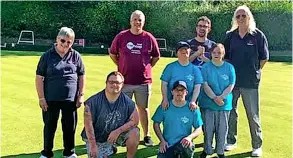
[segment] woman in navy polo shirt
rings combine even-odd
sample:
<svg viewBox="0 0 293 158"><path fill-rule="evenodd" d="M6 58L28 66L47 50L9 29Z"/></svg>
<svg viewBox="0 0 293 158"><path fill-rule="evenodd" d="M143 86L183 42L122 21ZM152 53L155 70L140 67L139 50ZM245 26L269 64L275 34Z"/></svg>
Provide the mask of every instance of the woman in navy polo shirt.
<svg viewBox="0 0 293 158"><path fill-rule="evenodd" d="M74 153L75 139L75 132L77 121L77 110L83 102L84 98L83 98L85 86L85 72L83 63L80 55L78 52L71 48L74 42L75 34L72 28L62 27L56 38L56 44L42 55L37 66L36 75L36 87L39 99L39 104L42 110L44 125L44 148L41 152L41 158L53 157L53 151L52 153L55 131L56 131L60 110L62 114L61 123L62 123L63 139L64 149L63 153L64 157L69 157L74 158L78 156Z"/></svg>

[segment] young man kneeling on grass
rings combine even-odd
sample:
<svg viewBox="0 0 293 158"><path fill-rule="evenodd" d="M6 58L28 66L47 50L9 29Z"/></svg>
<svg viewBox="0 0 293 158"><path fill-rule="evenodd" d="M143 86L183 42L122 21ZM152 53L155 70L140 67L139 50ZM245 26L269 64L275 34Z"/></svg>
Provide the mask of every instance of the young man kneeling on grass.
<svg viewBox="0 0 293 158"><path fill-rule="evenodd" d="M138 118L138 113L135 107L135 103L125 94L121 92L122 87L124 82L124 78L121 73L116 71L117 72L112 72L107 76L106 85L105 89L89 98L85 103L84 118L84 128L81 135L83 140L86 142L87 152L89 158L104 158L117 152L116 145L122 146L126 146L127 150L127 158L134 158L139 142L139 130L137 127L139 119Z"/></svg>
<svg viewBox="0 0 293 158"><path fill-rule="evenodd" d="M194 151L194 145L191 141L200 135L202 131L201 127L203 123L201 117L201 115L198 109L191 111L189 108L189 102L185 98L188 92L186 83L183 81L176 81L173 86L172 91L173 99L169 101L169 106L168 110L163 110L161 104L157 109L152 119L154 122L153 127L156 134L160 142L158 158L171 158L179 156L189 158L193 157ZM163 123L164 129L162 134L160 126L161 121ZM194 127L194 132L192 132L192 127Z"/></svg>

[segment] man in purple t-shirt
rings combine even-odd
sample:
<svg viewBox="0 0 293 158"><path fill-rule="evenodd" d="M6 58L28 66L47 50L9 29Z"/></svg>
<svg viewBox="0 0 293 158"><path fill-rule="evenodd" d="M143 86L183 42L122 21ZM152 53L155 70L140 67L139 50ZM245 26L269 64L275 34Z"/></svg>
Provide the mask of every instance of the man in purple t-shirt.
<svg viewBox="0 0 293 158"><path fill-rule="evenodd" d="M160 54L158 44L155 38L152 34L148 32L143 30L143 28L145 21L145 16L142 11L136 10L131 15L130 20L131 28L127 30L122 31L117 35L113 41L110 49L109 54L114 63L118 66L118 71L122 73L125 78L125 83L122 91L127 94L131 99L134 93L134 95L137 106L139 113L140 120L143 130L144 137L144 141L146 146L152 146L153 142L150 137L148 124L149 116L148 104L150 99L152 78L151 69L157 62L159 60Z"/></svg>

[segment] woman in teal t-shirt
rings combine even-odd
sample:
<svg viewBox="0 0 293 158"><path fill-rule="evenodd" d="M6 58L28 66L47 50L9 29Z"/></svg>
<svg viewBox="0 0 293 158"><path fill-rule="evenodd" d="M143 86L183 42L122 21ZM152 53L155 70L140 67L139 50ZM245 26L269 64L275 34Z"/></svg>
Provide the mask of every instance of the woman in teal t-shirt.
<svg viewBox="0 0 293 158"><path fill-rule="evenodd" d="M232 90L235 84L235 72L234 68L230 63L223 61L225 50L223 45L218 43L214 48L212 52L212 58L211 62L204 64L202 68L203 83L203 87L204 91L199 98L199 105L201 106L202 116L204 124L204 150L200 157L203 158L209 155L213 154L212 149L212 141L214 134L216 137L216 145L215 152L218 154L219 158L224 158L224 148L226 137L227 137L229 113L232 108Z"/></svg>

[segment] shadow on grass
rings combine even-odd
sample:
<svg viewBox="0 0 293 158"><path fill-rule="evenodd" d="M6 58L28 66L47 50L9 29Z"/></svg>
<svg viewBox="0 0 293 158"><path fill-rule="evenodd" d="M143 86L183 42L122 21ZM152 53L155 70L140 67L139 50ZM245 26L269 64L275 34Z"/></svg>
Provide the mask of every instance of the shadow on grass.
<svg viewBox="0 0 293 158"><path fill-rule="evenodd" d="M232 155L226 156L226 158L245 158L249 157L250 158L251 156L251 152L247 152L243 153L240 153Z"/></svg>
<svg viewBox="0 0 293 158"><path fill-rule="evenodd" d="M136 154L136 157L139 158L144 158L156 156L158 152L158 145L156 145L152 147L146 147L138 150ZM2 156L1 158L38 158L40 157L40 153L39 152L37 153L26 153L15 155ZM79 156L83 155L87 155L87 153L85 145L79 145L75 147L76 153ZM232 155L226 156L228 158L241 158L250 157L251 153L252 152L246 152L244 153L240 153ZM126 157L126 152L122 152L124 153L119 153L115 155L108 157L111 158L122 158ZM61 149L59 150L55 150L54 153L54 157L63 157L62 154L63 150ZM198 158L201 153L201 151L197 152L195 152L194 157L194 158ZM202 147L202 144L198 144L197 143L196 148Z"/></svg>
<svg viewBox="0 0 293 158"><path fill-rule="evenodd" d="M26 153L15 155L1 156L1 158L39 158L40 156L40 152L36 153ZM77 145L79 146L75 146L75 150L77 155L83 155L87 154L87 153L85 145ZM63 149L58 149L60 150L55 150L54 153L54 157L63 157L62 155Z"/></svg>
<svg viewBox="0 0 293 158"><path fill-rule="evenodd" d="M20 56L40 56L44 53L42 52L25 51L8 51L2 50L1 53L1 57L3 58L7 57ZM109 55L105 53L103 54L86 53L81 53L82 56L107 56Z"/></svg>

